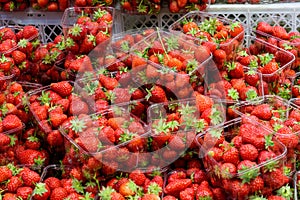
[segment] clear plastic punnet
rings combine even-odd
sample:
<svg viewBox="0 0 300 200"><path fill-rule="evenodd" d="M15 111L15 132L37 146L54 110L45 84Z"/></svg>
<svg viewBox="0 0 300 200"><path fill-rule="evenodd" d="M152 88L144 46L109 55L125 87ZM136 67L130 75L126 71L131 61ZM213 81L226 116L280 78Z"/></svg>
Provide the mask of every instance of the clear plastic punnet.
<svg viewBox="0 0 300 200"><path fill-rule="evenodd" d="M255 194L255 191L251 190L246 193L236 189L236 186L241 187L251 187L251 185L256 180L262 180L265 186L269 186L272 191L274 191L285 185L289 182L289 178L284 169L287 150L285 146L273 136L271 132L264 128L263 126L241 118L237 118L227 122L223 125L211 128L198 136L197 140L200 150L199 154L203 160L204 165L210 178L211 183L215 186L222 187L231 198L245 198ZM275 171L283 178L276 184L272 184L272 176ZM248 149L253 149L248 151Z"/></svg>
<svg viewBox="0 0 300 200"><path fill-rule="evenodd" d="M197 40L201 44L208 43L212 46L218 47L226 52L226 59L227 61L231 60L235 57L237 48L242 45L246 26L240 22L227 19L220 17L220 16L199 11L193 11L188 13L172 24L168 29L172 32L180 32L186 34L190 39ZM223 27L228 27L228 29L234 30L237 26L239 30L233 34L228 34L225 37L225 41L223 37L213 39L216 33L220 31ZM187 30L183 29L184 25L189 22L193 22L197 25L195 27Z"/></svg>

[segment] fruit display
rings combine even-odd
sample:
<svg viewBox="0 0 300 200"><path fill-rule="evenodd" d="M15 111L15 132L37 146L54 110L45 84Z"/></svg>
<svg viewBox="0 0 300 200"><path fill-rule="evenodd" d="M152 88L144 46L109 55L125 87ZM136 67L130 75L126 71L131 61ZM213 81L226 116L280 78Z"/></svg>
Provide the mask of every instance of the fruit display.
<svg viewBox="0 0 300 200"><path fill-rule="evenodd" d="M283 27L285 26L277 25L271 25L271 23L265 22L258 22L254 30L253 31L256 35L256 36L265 40L269 43L273 45L277 46L287 51L292 53L295 57L296 58L294 63L293 64L293 68L297 68L299 65L300 60L299 55L299 32L297 31L288 31Z"/></svg>
<svg viewBox="0 0 300 200"><path fill-rule="evenodd" d="M170 32L176 31L185 34L191 38L197 41L204 46L213 54L214 60L218 66L224 66L225 61L229 61L233 59L236 55L236 51L243 41L245 31L245 27L242 23L233 21L219 17L213 15L205 12L194 11L189 13L182 17L177 21L172 24L169 28Z"/></svg>
<svg viewBox="0 0 300 200"><path fill-rule="evenodd" d="M5 1L1 2L0 7L1 7L1 11L7 12L20 11L25 11L29 6L28 2L25 0L18 0L20 1L14 0L8 0L10 1Z"/></svg>
<svg viewBox="0 0 300 200"><path fill-rule="evenodd" d="M15 27L1 27L0 35L0 199L61 200L67 199L120 200L222 200L231 199L240 200L277 199L294 200L298 199L300 147L299 141L300 121L300 81L297 62L298 48L287 43L297 41L298 33L292 32L281 35L284 28L260 22L257 26L255 34L245 35L248 27L239 22L200 11L190 12L171 25L168 30L152 27L118 33L113 32L116 22L115 9L109 6L114 2L88 1L75 0L75 5L94 6L98 7L76 7L66 8L61 23L63 33L47 43L40 42L45 35L34 25ZM132 2L144 14L153 12L146 1ZM175 2L182 9L199 2ZM259 35L258 30L270 34L267 38ZM122 1L123 6L129 2ZM135 13L133 8L129 13Z"/></svg>
<svg viewBox="0 0 300 200"><path fill-rule="evenodd" d="M235 118L237 119L225 123L224 126L211 128L197 138L197 140L202 146L201 152L204 154L203 162L210 175L211 182L216 185L223 188L231 197L238 199L244 199L249 196L254 195L257 191L261 191L262 195L268 195L268 192L276 190L285 185L289 182L288 174L285 174L284 157L285 159L286 150L285 146L280 143L275 139L272 138L272 132L265 130L248 120L243 118Z"/></svg>
<svg viewBox="0 0 300 200"><path fill-rule="evenodd" d="M53 12L62 11L62 12L70 6L70 1L68 0L57 0L53 1L45 0L30 0L30 6L33 10L44 11L48 11Z"/></svg>
<svg viewBox="0 0 300 200"><path fill-rule="evenodd" d="M160 0L142 0L138 1L134 0L121 0L120 5L124 13L135 14L141 15L152 14L157 14L161 11L161 7L162 1Z"/></svg>

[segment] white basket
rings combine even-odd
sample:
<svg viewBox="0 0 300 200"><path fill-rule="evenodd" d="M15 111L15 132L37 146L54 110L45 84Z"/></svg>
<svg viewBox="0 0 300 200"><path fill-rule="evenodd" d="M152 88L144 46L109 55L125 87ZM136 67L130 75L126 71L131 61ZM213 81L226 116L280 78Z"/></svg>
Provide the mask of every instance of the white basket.
<svg viewBox="0 0 300 200"><path fill-rule="evenodd" d="M254 27L259 21L265 21L276 24L280 21L280 25L293 31L297 30L300 31L300 2L296 3L260 4L220 4L210 5L208 9L209 13L241 22L247 25L247 27ZM60 24L63 13L61 12L14 12L10 13L4 12L0 12L1 16L0 25L22 25L33 24L38 27L43 34L43 42L48 42L53 40L58 35L63 33ZM140 28L153 27L160 27L167 30L169 26L185 14L183 13L170 13L167 8L162 8L160 14L146 15L131 15L122 13L117 10L115 14L113 32L118 33L128 30ZM249 28L244 34L251 34L251 28Z"/></svg>

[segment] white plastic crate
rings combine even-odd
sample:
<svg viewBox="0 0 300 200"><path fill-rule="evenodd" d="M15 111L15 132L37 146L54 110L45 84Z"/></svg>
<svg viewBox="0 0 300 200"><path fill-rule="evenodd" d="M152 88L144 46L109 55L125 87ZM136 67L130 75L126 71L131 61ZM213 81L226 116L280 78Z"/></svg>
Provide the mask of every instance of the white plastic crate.
<svg viewBox="0 0 300 200"><path fill-rule="evenodd" d="M251 34L251 27L255 26L260 21L266 21L277 25L280 20L280 25L284 26L284 27L294 31L296 30L300 31L300 2L297 3L265 4L218 4L210 5L207 12L220 16L244 23L248 27L250 27L245 34ZM53 40L57 35L63 33L60 24L63 13L61 12L33 12L29 13L25 12L14 12L12 13L0 12L1 17L0 24L1 26L10 25L22 25L33 24L38 27L43 34L43 42L48 42ZM126 30L149 27L158 27L166 29L174 22L180 18L185 13L170 13L167 8L162 8L161 13L150 15L132 15L121 13L120 11L116 10L114 21L114 26L113 28L115 34Z"/></svg>

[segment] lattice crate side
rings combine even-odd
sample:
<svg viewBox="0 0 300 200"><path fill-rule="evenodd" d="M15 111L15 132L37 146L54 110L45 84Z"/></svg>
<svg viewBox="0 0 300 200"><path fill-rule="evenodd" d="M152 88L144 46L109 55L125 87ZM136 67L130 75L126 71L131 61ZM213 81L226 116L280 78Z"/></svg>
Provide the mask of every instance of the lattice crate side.
<svg viewBox="0 0 300 200"><path fill-rule="evenodd" d="M235 21L237 21L242 23L247 27L243 27L247 30L245 30L245 35L248 35L249 33L248 26L249 28L248 20L249 22L248 18L248 14L244 12L230 12L232 11L225 12L227 11L223 12L219 12L220 11L216 12L209 12L209 14L211 14L215 15L219 17L224 17L222 18L229 19Z"/></svg>
<svg viewBox="0 0 300 200"><path fill-rule="evenodd" d="M295 22L296 20L295 25L295 31L296 31L300 32L300 12L295 12Z"/></svg>
<svg viewBox="0 0 300 200"><path fill-rule="evenodd" d="M52 42L55 38L57 36L62 34L62 27L59 25L42 25L43 30L44 34L44 38L45 42Z"/></svg>
<svg viewBox="0 0 300 200"><path fill-rule="evenodd" d="M122 18L124 31L133 29L137 29L151 27L160 27L159 20L159 15L136 15L122 14Z"/></svg>
<svg viewBox="0 0 300 200"><path fill-rule="evenodd" d="M161 12L160 15L159 20L160 18L160 24L162 28L167 30L168 28L169 30L169 26L175 22L186 13L173 13L165 12Z"/></svg>
<svg viewBox="0 0 300 200"><path fill-rule="evenodd" d="M274 11L266 13L267 12L257 12L249 13L249 19L248 17L249 23L249 27L250 27L254 28L257 24L258 22L263 21L267 22L272 25L278 25L282 26L289 32L294 30L295 28L295 15L293 12L289 11L283 12L285 11L278 11L276 12Z"/></svg>

